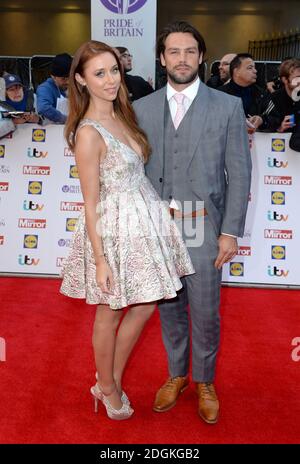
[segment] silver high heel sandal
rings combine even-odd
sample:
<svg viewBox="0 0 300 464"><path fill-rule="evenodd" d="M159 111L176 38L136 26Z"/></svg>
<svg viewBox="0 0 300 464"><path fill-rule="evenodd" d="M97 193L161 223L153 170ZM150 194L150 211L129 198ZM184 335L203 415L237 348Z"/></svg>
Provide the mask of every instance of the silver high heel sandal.
<svg viewBox="0 0 300 464"><path fill-rule="evenodd" d="M131 405L129 404L131 404L129 399L125 392L122 390L121 400L122 402L123 403L129 406ZM98 380L98 374L96 371L95 375L97 382Z"/></svg>
<svg viewBox="0 0 300 464"><path fill-rule="evenodd" d="M110 419L117 420L123 420L127 419L131 417L134 411L130 406L123 403L121 409L117 410L113 408L107 397L101 390L97 382L90 390L95 402L95 413L99 412L98 411L98 401L100 400L106 408L107 415Z"/></svg>

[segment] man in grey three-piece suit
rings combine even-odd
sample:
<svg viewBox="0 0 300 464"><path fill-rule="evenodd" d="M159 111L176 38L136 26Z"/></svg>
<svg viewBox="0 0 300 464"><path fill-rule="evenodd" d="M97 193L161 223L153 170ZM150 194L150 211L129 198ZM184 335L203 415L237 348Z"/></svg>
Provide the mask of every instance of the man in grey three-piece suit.
<svg viewBox="0 0 300 464"><path fill-rule="evenodd" d="M187 307L190 307L193 379L196 383L199 415L206 422L212 424L217 422L219 414L219 404L214 385L216 357L219 345L220 323L219 309L222 265L232 259L237 253L237 237L243 234L250 187L251 163L246 125L241 100L210 88L199 80L198 69L206 49L204 41L200 33L185 21L173 23L164 28L158 40L157 51L162 63L167 68L168 86L135 102L134 106L140 127L146 132L153 151L146 167L146 172L160 196L170 204L170 212L183 226L183 232L196 273L183 278L183 288L175 299L162 301L159 306L164 344L168 355L169 378L157 393L153 409L158 412L167 411L175 405L178 397L188 386L190 335ZM186 233L186 226L189 220L204 230L204 241L202 245L193 246ZM185 204L192 205L186 214Z"/></svg>

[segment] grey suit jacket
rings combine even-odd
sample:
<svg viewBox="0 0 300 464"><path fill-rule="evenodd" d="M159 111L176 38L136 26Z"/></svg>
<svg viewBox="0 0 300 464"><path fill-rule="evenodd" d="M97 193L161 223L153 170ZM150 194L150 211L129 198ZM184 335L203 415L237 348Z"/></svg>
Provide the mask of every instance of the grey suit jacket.
<svg viewBox="0 0 300 464"><path fill-rule="evenodd" d="M210 219L218 236L221 232L243 237L251 180L251 161L248 137L242 103L240 99L210 88L201 82L197 95L193 103L195 106L189 132L189 136L185 142L186 149L182 156L183 169L178 170L178 179L174 183L174 197L181 202L188 200L203 200ZM158 193L162 195L164 168L164 113L167 102L166 95L166 86L156 92L135 102L134 107L140 127L146 132L152 149L152 153L146 167L146 172Z"/></svg>

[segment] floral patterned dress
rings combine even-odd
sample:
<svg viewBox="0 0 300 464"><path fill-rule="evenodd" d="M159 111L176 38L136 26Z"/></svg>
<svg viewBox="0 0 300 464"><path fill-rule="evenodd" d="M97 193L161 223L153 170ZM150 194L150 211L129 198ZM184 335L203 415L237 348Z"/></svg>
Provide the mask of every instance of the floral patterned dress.
<svg viewBox="0 0 300 464"><path fill-rule="evenodd" d="M88 304L108 304L112 310L122 309L130 305L174 298L182 285L180 277L195 273L194 269L180 232L170 215L168 206L160 198L145 174L143 161L140 155L116 138L97 122L89 119L83 119L79 126L91 125L102 135L107 147L107 153L100 165L99 179L100 185L100 197L97 209L99 216L97 231L101 236L105 255L113 274L114 286L113 295L103 293L96 283L96 268L92 247L86 230L84 210L80 215L73 236L71 249L62 271L63 280L60 291L71 298L85 298Z"/></svg>

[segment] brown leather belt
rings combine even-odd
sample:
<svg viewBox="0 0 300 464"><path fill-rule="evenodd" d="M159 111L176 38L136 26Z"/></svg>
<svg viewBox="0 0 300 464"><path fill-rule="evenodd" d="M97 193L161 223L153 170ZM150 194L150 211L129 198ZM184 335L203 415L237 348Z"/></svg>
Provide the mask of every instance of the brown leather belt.
<svg viewBox="0 0 300 464"><path fill-rule="evenodd" d="M173 218L193 218L198 217L205 216L208 214L206 208L201 208L203 209L193 211L189 213L184 214L179 210L173 208L169 208L170 214L172 217Z"/></svg>

